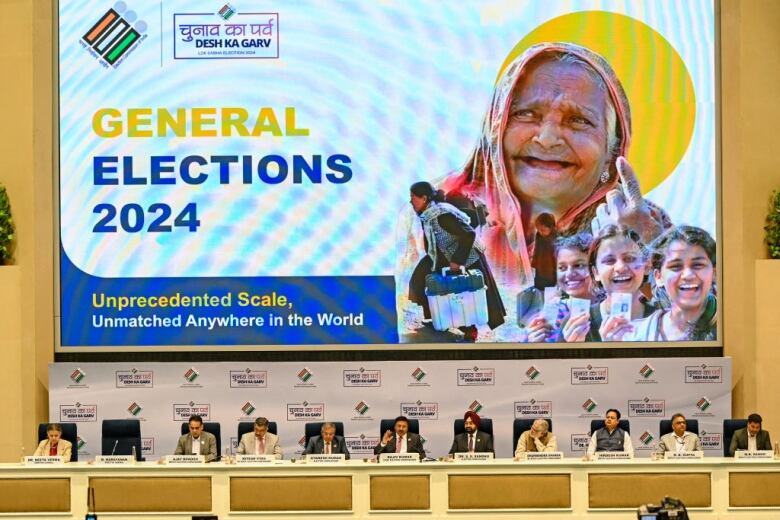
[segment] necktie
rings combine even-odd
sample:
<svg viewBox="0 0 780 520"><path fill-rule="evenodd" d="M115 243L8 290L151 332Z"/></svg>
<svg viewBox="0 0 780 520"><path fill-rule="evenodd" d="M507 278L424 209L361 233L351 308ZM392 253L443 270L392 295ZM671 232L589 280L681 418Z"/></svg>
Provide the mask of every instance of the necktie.
<svg viewBox="0 0 780 520"><path fill-rule="evenodd" d="M265 454L265 444L264 437L259 439L259 454Z"/></svg>
<svg viewBox="0 0 780 520"><path fill-rule="evenodd" d="M325 446L325 454L330 454L331 452L331 448L330 443L326 443Z"/></svg>
<svg viewBox="0 0 780 520"><path fill-rule="evenodd" d="M474 452L474 443L473 434L469 434L468 443L468 451L472 453Z"/></svg>
<svg viewBox="0 0 780 520"><path fill-rule="evenodd" d="M403 437L401 436L400 435L397 439L395 450L396 453L401 453L401 449Z"/></svg>

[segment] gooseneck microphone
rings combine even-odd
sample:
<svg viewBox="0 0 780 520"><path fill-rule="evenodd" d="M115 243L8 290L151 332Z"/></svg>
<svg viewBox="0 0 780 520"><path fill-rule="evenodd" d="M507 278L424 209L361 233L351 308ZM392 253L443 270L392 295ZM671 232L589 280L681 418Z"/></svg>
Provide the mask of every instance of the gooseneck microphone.
<svg viewBox="0 0 780 520"><path fill-rule="evenodd" d="M119 440L120 439L116 439L113 447L111 453L112 457L115 453L115 451L117 447Z"/></svg>

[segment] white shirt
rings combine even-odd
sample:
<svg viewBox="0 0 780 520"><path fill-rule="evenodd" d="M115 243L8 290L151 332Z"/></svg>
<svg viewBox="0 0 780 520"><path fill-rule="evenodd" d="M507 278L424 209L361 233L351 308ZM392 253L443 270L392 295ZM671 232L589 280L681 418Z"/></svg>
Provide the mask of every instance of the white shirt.
<svg viewBox="0 0 780 520"><path fill-rule="evenodd" d="M200 449L202 440L199 436L199 438L194 438L193 436L191 450L193 455L199 455L200 453Z"/></svg>
<svg viewBox="0 0 780 520"><path fill-rule="evenodd" d="M747 450L750 451L757 451L757 435L754 435L749 432L748 433L748 445Z"/></svg>
<svg viewBox="0 0 780 520"><path fill-rule="evenodd" d="M676 441L675 446L675 450L677 453L684 452L685 450L685 438L688 433L687 431L681 436L679 436L675 433L673 437Z"/></svg>

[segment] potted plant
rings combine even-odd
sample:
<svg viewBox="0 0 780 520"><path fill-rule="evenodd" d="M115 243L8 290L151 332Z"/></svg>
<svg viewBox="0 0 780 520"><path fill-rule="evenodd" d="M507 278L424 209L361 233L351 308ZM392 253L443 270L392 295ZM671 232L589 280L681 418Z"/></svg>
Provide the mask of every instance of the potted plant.
<svg viewBox="0 0 780 520"><path fill-rule="evenodd" d="M0 185L0 265L11 264L13 256L13 248L14 230L10 207L10 204L5 186Z"/></svg>
<svg viewBox="0 0 780 520"><path fill-rule="evenodd" d="M775 259L780 259L780 191L773 190L770 200L770 206L766 221L766 225L764 229L766 233L765 240L768 246L770 258Z"/></svg>

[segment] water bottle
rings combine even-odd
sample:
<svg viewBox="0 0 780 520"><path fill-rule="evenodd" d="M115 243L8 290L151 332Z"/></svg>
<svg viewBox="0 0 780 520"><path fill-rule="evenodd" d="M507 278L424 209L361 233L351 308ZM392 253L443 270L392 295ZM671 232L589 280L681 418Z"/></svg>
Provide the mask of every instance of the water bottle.
<svg viewBox="0 0 780 520"><path fill-rule="evenodd" d="M133 461L136 461L137 459L136 453L136 449L135 445L132 445L131 448L131 454Z"/></svg>
<svg viewBox="0 0 780 520"><path fill-rule="evenodd" d="M775 442L774 449L774 459L779 460L780 460L780 442Z"/></svg>

